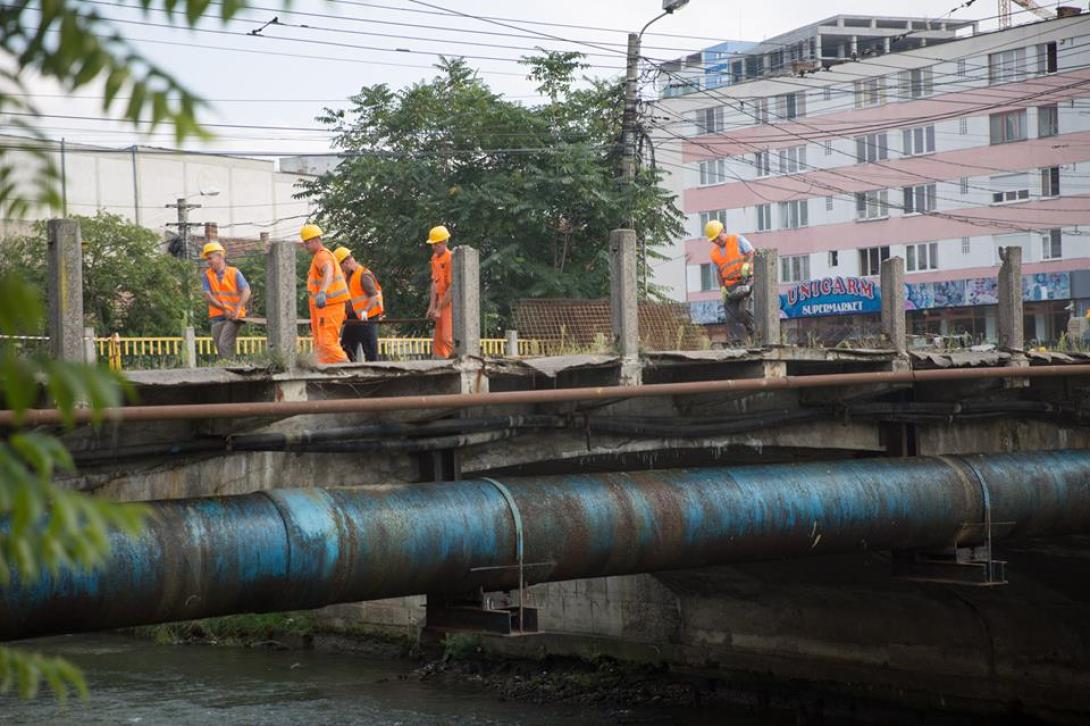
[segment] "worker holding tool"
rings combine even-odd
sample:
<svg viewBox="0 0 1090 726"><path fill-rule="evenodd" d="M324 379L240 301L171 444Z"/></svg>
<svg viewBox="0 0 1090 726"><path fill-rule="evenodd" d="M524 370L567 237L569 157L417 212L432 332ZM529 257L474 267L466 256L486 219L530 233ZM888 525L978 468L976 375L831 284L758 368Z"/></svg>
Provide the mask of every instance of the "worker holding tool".
<svg viewBox="0 0 1090 726"><path fill-rule="evenodd" d="M426 241L432 247L431 268L431 289L427 318L435 323L433 339L433 355L437 358L450 358L453 354L453 331L451 286L452 282L452 253L449 248L448 241L451 235L445 226L440 225L432 228Z"/></svg>
<svg viewBox="0 0 1090 726"><path fill-rule="evenodd" d="M753 316L746 306L752 290L752 262L755 249L743 236L726 232L723 223L717 220L711 220L705 226L705 236L715 245L711 252L711 259L718 269L721 286L721 292L726 320L728 343L751 338L754 334ZM744 335L737 334L740 327Z"/></svg>
<svg viewBox="0 0 1090 726"><path fill-rule="evenodd" d="M210 241L202 247L201 255L209 264L202 278L203 294L208 303L208 313L210 321L211 335L220 359L234 357L237 337L243 324L246 313L246 305L252 294L249 284L240 270L226 264L225 249L218 241Z"/></svg>
<svg viewBox="0 0 1090 726"><path fill-rule="evenodd" d="M346 316L344 303L350 300L348 289L342 272L333 255L323 244L322 231L316 224L305 224L299 232L303 248L313 256L307 279L308 300L314 349L319 364L332 364L348 362L348 358L340 344L340 333Z"/></svg>
<svg viewBox="0 0 1090 726"><path fill-rule="evenodd" d="M340 246L332 253L340 266L348 285L350 299L345 306L347 316L341 336L341 345L352 361L359 362L360 357L357 350L362 349L363 358L367 361L378 361L378 326L376 321L384 317L384 306L382 288L373 272L356 261L350 249Z"/></svg>

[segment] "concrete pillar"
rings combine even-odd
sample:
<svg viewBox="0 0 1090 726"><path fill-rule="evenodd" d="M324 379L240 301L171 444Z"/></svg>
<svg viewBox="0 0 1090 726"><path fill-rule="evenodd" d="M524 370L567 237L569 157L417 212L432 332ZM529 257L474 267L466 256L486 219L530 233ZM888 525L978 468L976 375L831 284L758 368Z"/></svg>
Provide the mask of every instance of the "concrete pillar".
<svg viewBox="0 0 1090 726"><path fill-rule="evenodd" d="M205 242L218 241L218 223L209 222L204 225Z"/></svg>
<svg viewBox="0 0 1090 726"><path fill-rule="evenodd" d="M757 346L764 347L778 346L781 342L780 327L780 303L778 291L778 252L774 249L762 248L755 251L753 277L753 292L752 297L754 306L755 342Z"/></svg>
<svg viewBox="0 0 1090 726"><path fill-rule="evenodd" d="M610 303L614 349L621 358L621 368L620 381L622 385L634 385L640 382L637 271L637 244L635 230L617 229L610 232L609 242L611 294Z"/></svg>
<svg viewBox="0 0 1090 726"><path fill-rule="evenodd" d="M193 368L197 367L197 353L195 329L191 326L187 326L183 332L183 366L186 368Z"/></svg>
<svg viewBox="0 0 1090 726"><path fill-rule="evenodd" d="M47 290L49 303L48 334L50 338L50 351L53 358L78 362L85 361L82 273L82 243L79 222L67 219L54 219L47 222L47 249L48 267Z"/></svg>
<svg viewBox="0 0 1090 726"><path fill-rule="evenodd" d="M850 50L849 48L850 55L858 55L858 36L852 35L850 39Z"/></svg>
<svg viewBox="0 0 1090 726"><path fill-rule="evenodd" d="M505 334L506 344L506 358L517 358L519 355L519 338L517 330L507 330Z"/></svg>
<svg viewBox="0 0 1090 726"><path fill-rule="evenodd" d="M267 265L266 280L267 290L265 291L268 351L279 358L287 369L295 365L297 347L296 290L296 245L292 242L268 242L268 233L261 233L262 242L268 244L266 261Z"/></svg>
<svg viewBox="0 0 1090 726"><path fill-rule="evenodd" d="M97 358L97 353L95 339L95 333L94 328L87 325L84 329L83 339L84 353L84 361L91 365L95 365Z"/></svg>
<svg viewBox="0 0 1090 726"><path fill-rule="evenodd" d="M998 277L998 347L1020 356L1024 349L1022 282L1022 248L1018 246L1000 248L999 253L1002 262Z"/></svg>
<svg viewBox="0 0 1090 726"><path fill-rule="evenodd" d="M480 295L479 272L479 253L477 249L466 246L458 246L453 250L452 271L453 338L456 357L479 357L481 353L480 336Z"/></svg>
<svg viewBox="0 0 1090 726"><path fill-rule="evenodd" d="M881 323L882 331L889 340L892 348L899 357L906 355L906 333L904 263L901 257L894 257L882 261L880 267Z"/></svg>

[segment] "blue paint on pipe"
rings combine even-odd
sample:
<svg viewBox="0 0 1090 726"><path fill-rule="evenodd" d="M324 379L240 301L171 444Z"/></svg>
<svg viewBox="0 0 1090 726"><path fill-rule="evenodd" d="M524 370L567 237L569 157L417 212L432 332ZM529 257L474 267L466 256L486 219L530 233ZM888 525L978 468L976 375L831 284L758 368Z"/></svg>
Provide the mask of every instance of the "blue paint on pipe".
<svg viewBox="0 0 1090 726"><path fill-rule="evenodd" d="M514 522L507 501L490 481L463 481L454 483L365 487L353 489L286 489L240 496L152 503L157 516L138 538L113 534L109 564L94 573L66 570L28 582L17 581L0 592L0 639L248 612L293 609L403 595L508 588L516 583ZM525 562L538 564L528 573L537 581L655 571L763 559L860 550L943 547L980 541L981 529L964 525L983 521L982 493L970 466L957 459L916 458L549 477L504 481L521 514L525 533ZM966 457L984 477L992 502L992 520L1015 524L999 533L1008 536L1090 531L1090 451L1062 451Z"/></svg>

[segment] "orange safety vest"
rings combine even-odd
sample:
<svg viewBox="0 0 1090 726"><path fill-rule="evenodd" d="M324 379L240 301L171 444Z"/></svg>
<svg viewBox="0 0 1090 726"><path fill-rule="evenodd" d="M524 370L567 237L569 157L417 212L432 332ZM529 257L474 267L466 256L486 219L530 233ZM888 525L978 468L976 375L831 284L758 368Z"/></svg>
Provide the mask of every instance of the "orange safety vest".
<svg viewBox="0 0 1090 726"><path fill-rule="evenodd" d="M441 298L451 286L452 282L452 253L449 248L441 255L437 254L433 254L431 258L431 276L437 295Z"/></svg>
<svg viewBox="0 0 1090 726"><path fill-rule="evenodd" d="M205 272L212 297L225 306L232 308L238 308L239 317L244 317L246 313L245 307L241 307L241 291L238 287L238 269L231 266L226 266L222 281L211 267L207 268ZM210 318L223 317L226 312L210 304L208 308L208 314Z"/></svg>
<svg viewBox="0 0 1090 726"><path fill-rule="evenodd" d="M323 278L321 261L332 266L334 273L332 282L326 291L326 305L332 305L345 302L350 299L347 285L341 269L328 249L323 246L314 255L309 270L307 283L309 296L312 303L321 289Z"/></svg>
<svg viewBox="0 0 1090 726"><path fill-rule="evenodd" d="M362 320L380 317L384 314L384 302L382 288L373 272L361 265L349 279L349 290L351 297L351 305L358 319ZM364 289L362 285L362 277L369 274L373 278L377 293L375 297L377 305L364 316L364 311L371 301L371 297Z"/></svg>
<svg viewBox="0 0 1090 726"><path fill-rule="evenodd" d="M711 253L711 258L718 268L722 285L729 287L737 284L742 281L742 267L745 261L745 257L741 252L739 240L737 235L730 234L727 238L726 244L722 248L714 244Z"/></svg>

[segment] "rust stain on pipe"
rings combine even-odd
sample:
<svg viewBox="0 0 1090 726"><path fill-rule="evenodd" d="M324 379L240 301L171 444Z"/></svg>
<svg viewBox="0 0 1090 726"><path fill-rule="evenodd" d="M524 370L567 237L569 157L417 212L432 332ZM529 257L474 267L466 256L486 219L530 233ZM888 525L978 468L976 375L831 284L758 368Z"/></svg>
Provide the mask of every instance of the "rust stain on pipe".
<svg viewBox="0 0 1090 726"><path fill-rule="evenodd" d="M887 371L657 384L482 393L325 400L144 406L107 408L101 413L106 421L158 421L206 418L263 417L285 417L307 414L364 413L427 409L460 409L486 406L573 402L607 399L622 399L717 393L830 387L887 383L914 383L980 379L1037 378L1090 375L1090 364L1054 366ZM25 412L22 422L27 425L59 424L63 421L57 409L31 409ZM4 409L0 414L0 427L14 424L14 412ZM92 410L75 411L75 422L86 423L92 420Z"/></svg>

